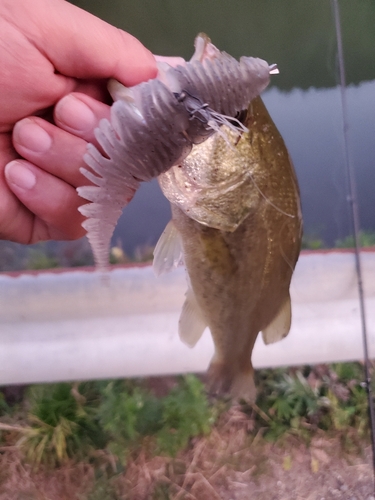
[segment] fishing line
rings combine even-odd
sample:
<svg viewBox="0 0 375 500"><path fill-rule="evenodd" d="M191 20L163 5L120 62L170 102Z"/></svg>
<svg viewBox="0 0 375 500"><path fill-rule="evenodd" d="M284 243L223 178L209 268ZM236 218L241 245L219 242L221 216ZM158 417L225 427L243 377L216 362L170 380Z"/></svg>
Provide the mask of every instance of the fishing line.
<svg viewBox="0 0 375 500"><path fill-rule="evenodd" d="M280 213L290 218L295 218L295 215L286 212L272 202L261 189L258 185L253 175L250 171L246 170L246 177L249 177L252 182L254 186L267 203ZM236 148L229 142L229 137L227 141L224 137L223 139L227 142L227 143L232 151L237 155L240 160L241 156L241 155L238 149ZM222 138L224 133L226 135L225 131L219 134Z"/></svg>
<svg viewBox="0 0 375 500"><path fill-rule="evenodd" d="M265 201L277 211L282 214L290 218L295 218L295 215L286 212L273 203L270 199L266 196L258 185L253 175L250 171L246 171L246 176L248 176L252 182L254 186L258 191L260 195L264 198ZM240 157L240 153L236 150L235 149L236 154Z"/></svg>
<svg viewBox="0 0 375 500"><path fill-rule="evenodd" d="M368 403L371 432L374 480L375 482L375 418L374 405L371 387L370 366L365 306L362 271L360 253L360 241L359 236L360 228L358 204L355 177L353 166L349 159L348 132L349 127L347 114L346 85L341 26L338 0L331 0L336 32L338 56L342 113L342 118L344 145L345 166L347 174L349 195L348 199L350 206L352 228L355 244L355 260L359 298L364 357L365 362L364 365L365 383L368 399Z"/></svg>
<svg viewBox="0 0 375 500"><path fill-rule="evenodd" d="M247 172L256 189L258 190L259 194L263 197L265 201L277 211L282 214L290 218L295 218L295 215L291 214L288 213L284 211L276 205L263 193L261 189L257 184L255 180L253 175L249 172Z"/></svg>

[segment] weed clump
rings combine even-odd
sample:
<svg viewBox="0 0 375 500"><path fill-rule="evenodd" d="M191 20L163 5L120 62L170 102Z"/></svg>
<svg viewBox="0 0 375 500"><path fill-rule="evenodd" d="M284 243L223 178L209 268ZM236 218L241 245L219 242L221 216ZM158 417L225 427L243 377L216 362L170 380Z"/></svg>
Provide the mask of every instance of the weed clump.
<svg viewBox="0 0 375 500"><path fill-rule="evenodd" d="M175 456L178 451L186 446L191 438L209 433L215 420L214 413L207 400L203 384L194 376L190 375L180 378L177 386L164 398L158 398L140 384L132 381L106 381L77 384L64 383L31 387L28 396L31 408L27 418L29 426L16 428L22 432L22 436L18 443L24 454L26 460L37 466L42 463L53 467L65 463L69 460L94 460L98 455L97 450L105 450L124 466L129 456L143 445L153 453L162 453Z"/></svg>
<svg viewBox="0 0 375 500"><path fill-rule="evenodd" d="M4 395L1 391L0 394L0 416L1 416L7 413L9 409L7 402L6 403Z"/></svg>
<svg viewBox="0 0 375 500"><path fill-rule="evenodd" d="M81 460L94 449L105 445L105 437L95 415L95 409L97 392L90 390L94 384L86 384L84 388L86 397L78 393L76 386L66 383L58 383L60 384L36 386L32 387L29 394L31 408L28 417L29 427L25 429L24 435L19 442L27 460L35 465L42 463L52 466L60 465L73 457L77 460Z"/></svg>
<svg viewBox="0 0 375 500"><path fill-rule="evenodd" d="M117 455L124 455L124 449L128 453L141 444L141 440L145 444L144 438L153 436L153 440L148 440L148 444L155 452L164 453L174 456L179 450L185 448L192 437L206 434L210 431L215 419L206 397L203 384L194 376L190 375L180 378L178 385L170 391L166 397L159 399L141 387L133 385L128 383L126 391L119 391L114 382L110 382L103 390L103 400L98 412L99 419L109 438L109 448ZM121 381L116 383L121 385Z"/></svg>
<svg viewBox="0 0 375 500"><path fill-rule="evenodd" d="M163 499L182 491L196 489L197 498L206 497L197 488L209 487L200 474L199 467L210 463L209 477L224 481L228 473L256 477L263 474L269 459L268 453L259 454L262 447L273 446L265 441L286 443L292 441L313 446L316 436L339 437L343 449L357 452L368 434L367 395L362 383L363 368L359 362L342 364L309 366L295 368L257 371L258 399L255 405L242 401L231 406L224 400L208 399L203 385L197 377L191 375L173 379L173 387L162 397L157 397L150 381L120 380L56 384L30 387L19 410L10 409L4 398L0 399L0 440L16 455L15 443L22 452L22 457L36 466L43 464L56 470L69 468L74 461L90 470L91 491L89 500L100 498L127 498L137 484L138 498ZM286 455L282 462L283 470L288 471L292 466L292 455ZM316 465L313 456L311 468Z"/></svg>
<svg viewBox="0 0 375 500"><path fill-rule="evenodd" d="M195 376L187 375L179 386L173 389L163 402L162 415L162 425L157 434L157 442L160 452L169 454L173 456L181 449L185 448L191 438L201 435L205 435L209 433L215 421L215 411L210 407L202 384Z"/></svg>
<svg viewBox="0 0 375 500"><path fill-rule="evenodd" d="M286 433L291 433L309 439L314 431L321 429L325 431L343 431L354 430L359 437L365 437L368 431L367 393L362 383L363 375L363 369L359 363L341 363L343 364L309 366L290 370L281 369L272 371L272 378L269 370L263 370L258 373L260 393L257 416L258 425L265 427L265 436L269 439L274 440Z"/></svg>

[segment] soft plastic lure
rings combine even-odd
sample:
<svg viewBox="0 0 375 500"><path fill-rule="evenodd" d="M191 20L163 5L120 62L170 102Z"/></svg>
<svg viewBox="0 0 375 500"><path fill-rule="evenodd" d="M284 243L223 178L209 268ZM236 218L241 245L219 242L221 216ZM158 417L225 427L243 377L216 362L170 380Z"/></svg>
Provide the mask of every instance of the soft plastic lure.
<svg viewBox="0 0 375 500"><path fill-rule="evenodd" d="M198 35L195 42L195 54L186 65L174 68L164 63L160 64L157 78L130 88L125 88L117 82L110 82L109 89L115 101L112 106L110 120L103 119L94 133L103 151L101 152L90 143L84 159L90 169L82 168L82 172L93 185L78 188L79 195L91 202L80 207L80 212L87 217L83 224L92 248L96 264L102 271L108 264L110 239L123 208L130 202L141 181L148 181L178 164L189 154L193 145L204 141L215 132L221 133L220 126L225 124L239 133L248 130L235 118L240 111L247 108L250 101L268 86L271 73L278 73L277 68L260 59L244 56L238 61L226 53L218 50L205 35Z"/></svg>

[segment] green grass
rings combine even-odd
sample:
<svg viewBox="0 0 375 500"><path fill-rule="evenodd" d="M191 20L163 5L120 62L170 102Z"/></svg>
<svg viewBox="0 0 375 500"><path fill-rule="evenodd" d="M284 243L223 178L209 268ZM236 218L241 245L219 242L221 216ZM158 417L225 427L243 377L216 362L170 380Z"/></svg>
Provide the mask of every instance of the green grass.
<svg viewBox="0 0 375 500"><path fill-rule="evenodd" d="M320 236L313 233L308 234L303 235L301 248L303 249L316 250L320 249L329 248ZM367 231L361 230L359 233L359 243L362 248L375 246L375 232L371 231ZM335 243L334 248L355 248L355 241L354 236L350 235L340 239L336 240Z"/></svg>
<svg viewBox="0 0 375 500"><path fill-rule="evenodd" d="M74 457L79 460L89 455L92 450L104 447L106 442L105 435L96 416L96 409L99 403L99 391L95 390L94 384L82 384L82 389L86 396L79 394L75 386L67 383L49 385L35 386L29 390L28 397L31 407L28 417L29 429L21 440L20 444L25 454L27 460L36 465L43 463L47 465L54 466L64 463L70 458Z"/></svg>
<svg viewBox="0 0 375 500"><path fill-rule="evenodd" d="M173 456L181 449L185 448L192 437L208 434L215 422L215 409L209 405L202 383L195 376L189 375L185 377L180 385L171 391L169 395L164 399L162 407L162 425L157 434L157 444L160 452L169 454Z"/></svg>
<svg viewBox="0 0 375 500"><path fill-rule="evenodd" d="M293 370L274 370L272 377L269 370L263 370L258 373L260 393L257 404L260 410L257 416L258 425L266 426L265 436L274 440L286 433L292 433L307 438L318 429L343 432L349 429L354 430L363 438L368 432L367 394L362 382L363 378L363 367L358 363L342 363L344 364L324 365L316 367L305 367Z"/></svg>
<svg viewBox="0 0 375 500"><path fill-rule="evenodd" d="M88 461L111 474L121 472L130 458L143 450L150 456L163 455L174 457L189 446L191 439L209 434L219 417L228 407L222 400L208 400L203 385L197 377L189 375L177 378L177 384L164 398L158 398L148 389L144 381L115 380L72 384L65 383L30 387L20 408L29 407L28 413L21 409L13 414L0 391L0 416L8 420L14 418L16 423L13 436L20 432L16 441L23 452L25 459L35 465L44 464L50 467L55 467L70 461ZM256 405L240 404L245 418L249 419L249 434L257 434L260 430L266 439L273 441L290 434L309 440L317 430L342 433L343 439L354 434L360 438L367 437L369 432L366 390L363 386L363 368L358 362L328 365L308 366L290 369L261 370L257 373L258 399ZM167 487L162 484L157 495L161 498L166 495ZM11 439L4 429L1 436L8 436L7 445ZM102 488L100 480L97 485L98 493Z"/></svg>
<svg viewBox="0 0 375 500"><path fill-rule="evenodd" d="M30 407L27 417L27 425L18 443L24 454L26 460L37 466L42 463L54 468L71 460L95 460L95 450L105 450L116 458L121 466L125 465L128 457L147 443L150 450L154 453L160 453L173 456L186 447L191 438L209 433L214 423L216 414L206 397L203 384L194 376L179 377L177 386L164 398L158 398L145 388L141 382L116 380L75 384L64 383L48 385L32 386L27 393L27 400ZM0 408L8 409L4 398L0 398Z"/></svg>
<svg viewBox="0 0 375 500"><path fill-rule="evenodd" d="M359 243L361 247L370 247L375 245L375 233L371 231L362 231L362 229L359 233ZM335 242L335 248L355 248L355 241L354 236L351 235L346 237Z"/></svg>
<svg viewBox="0 0 375 500"><path fill-rule="evenodd" d="M9 406L5 400L5 397L3 393L1 391L0 394L0 417L9 412L10 409Z"/></svg>
<svg viewBox="0 0 375 500"><path fill-rule="evenodd" d="M316 250L325 248L325 246L324 242L319 236L313 235L303 235L302 239L301 248L302 249Z"/></svg>

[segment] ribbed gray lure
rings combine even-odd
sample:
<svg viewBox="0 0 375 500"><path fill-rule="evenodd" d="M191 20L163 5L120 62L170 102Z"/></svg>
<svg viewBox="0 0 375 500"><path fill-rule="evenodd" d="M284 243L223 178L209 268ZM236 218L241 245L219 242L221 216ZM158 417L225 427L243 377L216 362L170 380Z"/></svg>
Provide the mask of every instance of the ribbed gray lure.
<svg viewBox="0 0 375 500"><path fill-rule="evenodd" d="M160 64L157 78L130 88L125 88L117 82L110 82L109 89L115 101L111 108L110 121L103 119L94 133L104 154L90 143L84 159L90 169L82 168L82 172L93 185L77 188L79 195L91 202L80 207L80 212L87 217L83 224L92 248L98 269L105 269L108 264L110 239L123 208L130 202L141 181L148 181L178 164L190 153L193 144L201 143L216 132L220 132L220 125L225 124L240 133L246 129L235 118L269 83L270 73L276 73L277 69L259 58L243 57L238 61L224 52L220 52L205 35L198 35L195 41L195 52L191 60L183 66L172 67L164 63Z"/></svg>

